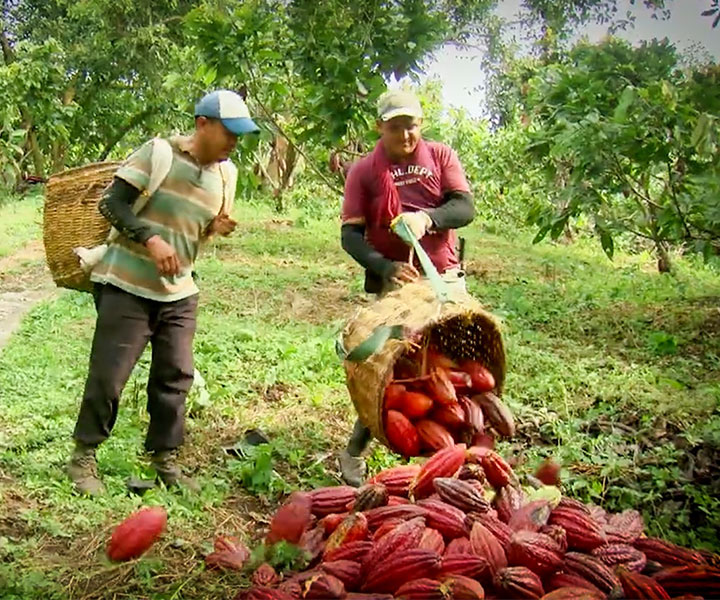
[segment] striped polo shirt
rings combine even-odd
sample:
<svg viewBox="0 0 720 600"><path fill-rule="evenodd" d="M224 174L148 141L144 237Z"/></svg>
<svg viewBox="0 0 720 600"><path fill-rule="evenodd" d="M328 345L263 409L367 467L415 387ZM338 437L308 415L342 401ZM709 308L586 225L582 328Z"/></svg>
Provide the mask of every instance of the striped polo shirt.
<svg viewBox="0 0 720 600"><path fill-rule="evenodd" d="M172 246L178 256L180 271L178 275L170 277L160 275L147 249L141 244L129 240L121 235L111 244L102 260L93 271L91 278L94 282L111 284L137 296L163 302L177 301L199 292L191 274L207 227L222 208L223 180L218 163L203 167L190 155L191 137L177 136L168 140L173 150L173 161L167 177L137 216L145 224ZM153 142L148 142L131 155L115 175L143 192L149 185Z"/></svg>

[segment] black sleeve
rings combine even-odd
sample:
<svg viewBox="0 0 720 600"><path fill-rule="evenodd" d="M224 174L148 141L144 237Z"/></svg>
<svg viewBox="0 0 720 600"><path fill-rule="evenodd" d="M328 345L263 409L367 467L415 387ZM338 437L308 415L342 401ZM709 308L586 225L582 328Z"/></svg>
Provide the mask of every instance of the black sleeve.
<svg viewBox="0 0 720 600"><path fill-rule="evenodd" d="M475 216L475 209L471 194L467 192L457 191L449 191L445 195L443 204L432 210L427 211L434 225L434 229L440 230L457 229L465 226L472 222Z"/></svg>
<svg viewBox="0 0 720 600"><path fill-rule="evenodd" d="M341 228L341 241L343 249L361 265L366 269L372 272L386 280L390 278L394 272L395 268L394 262L386 258L372 247L365 239L365 226L360 224L343 224Z"/></svg>
<svg viewBox="0 0 720 600"><path fill-rule="evenodd" d="M132 205L142 192L123 179L115 177L111 185L104 195L99 204L99 211L121 234L133 241L143 244L155 234L152 228L142 223L132 211Z"/></svg>

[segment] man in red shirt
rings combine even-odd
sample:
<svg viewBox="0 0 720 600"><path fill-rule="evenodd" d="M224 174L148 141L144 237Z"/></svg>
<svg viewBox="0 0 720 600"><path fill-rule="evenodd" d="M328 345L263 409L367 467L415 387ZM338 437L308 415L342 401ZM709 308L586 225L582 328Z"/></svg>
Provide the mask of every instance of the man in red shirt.
<svg viewBox="0 0 720 600"><path fill-rule="evenodd" d="M408 91L387 91L379 100L377 127L380 139L374 151L352 166L346 179L342 218L341 238L343 247L365 270L365 291L379 295L420 277L417 261L410 262L410 247L391 231L390 224L397 217L402 218L413 232L443 278L451 287L464 289L465 283L456 250L457 238L454 230L470 223L475 215L472 197L461 165L455 152L445 144L423 140L421 134L423 110L417 97ZM351 485L360 485L365 476L365 464L361 455L370 440L369 431L358 420L347 448L339 457L344 480Z"/></svg>

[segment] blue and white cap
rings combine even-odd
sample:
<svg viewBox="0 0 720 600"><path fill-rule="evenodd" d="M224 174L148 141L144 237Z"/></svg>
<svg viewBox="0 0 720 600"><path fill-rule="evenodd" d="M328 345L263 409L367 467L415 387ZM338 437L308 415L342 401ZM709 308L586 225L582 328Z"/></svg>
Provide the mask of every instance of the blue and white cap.
<svg viewBox="0 0 720 600"><path fill-rule="evenodd" d="M205 95L195 106L195 117L201 116L219 119L230 132L236 135L260 132L259 128L251 118L247 107L240 95L229 90L216 90Z"/></svg>

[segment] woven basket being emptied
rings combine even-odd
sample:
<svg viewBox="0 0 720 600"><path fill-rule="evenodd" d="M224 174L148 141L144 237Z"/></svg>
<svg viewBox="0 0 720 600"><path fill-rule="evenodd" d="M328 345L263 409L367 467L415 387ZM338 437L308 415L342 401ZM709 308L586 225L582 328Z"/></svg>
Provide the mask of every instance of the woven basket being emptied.
<svg viewBox="0 0 720 600"><path fill-rule="evenodd" d="M57 173L50 177L46 186L43 223L43 238L47 263L53 279L58 286L76 290L89 291L91 287L88 274L81 269L78 257L74 254L73 249L79 247L91 248L105 241L110 229L110 223L99 213L98 204L104 190L109 185L121 163L117 162L103 162L91 164Z"/></svg>
<svg viewBox="0 0 720 600"><path fill-rule="evenodd" d="M479 361L491 371L496 380L497 394L501 393L505 376L505 352L499 324L496 318L484 310L476 300L464 293L453 296L454 301L441 304L431 286L426 283L412 283L388 294L370 306L359 311L347 324L342 334L342 342L345 349L351 350L370 337L377 327L402 325L409 336L426 333L442 353L455 360L471 359ZM362 362L344 361L348 390L361 422L370 429L373 437L385 445L389 446L384 430L383 415L383 402L384 390L392 378L395 363L408 347L408 340L389 339L383 347Z"/></svg>

